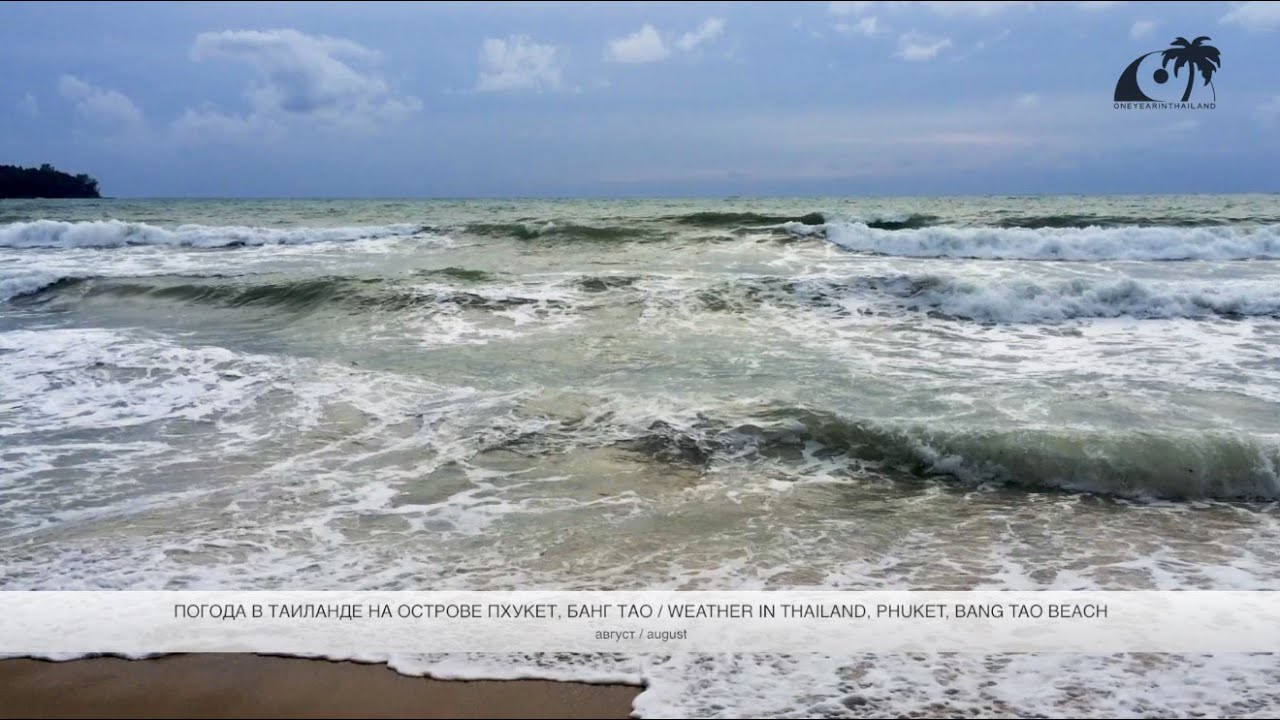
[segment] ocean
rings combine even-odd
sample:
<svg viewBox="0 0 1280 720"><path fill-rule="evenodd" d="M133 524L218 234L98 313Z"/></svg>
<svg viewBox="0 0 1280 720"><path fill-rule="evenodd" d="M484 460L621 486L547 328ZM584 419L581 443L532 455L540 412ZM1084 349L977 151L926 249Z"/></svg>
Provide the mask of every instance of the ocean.
<svg viewBox="0 0 1280 720"><path fill-rule="evenodd" d="M1276 589L1280 570L1280 195L652 200L110 200L0 202L0 589ZM1269 715L1280 702L1280 663L1271 655L867 655L852 648L847 656L377 656L402 672L447 677L535 677L648 683L635 706L640 716L1118 715Z"/></svg>

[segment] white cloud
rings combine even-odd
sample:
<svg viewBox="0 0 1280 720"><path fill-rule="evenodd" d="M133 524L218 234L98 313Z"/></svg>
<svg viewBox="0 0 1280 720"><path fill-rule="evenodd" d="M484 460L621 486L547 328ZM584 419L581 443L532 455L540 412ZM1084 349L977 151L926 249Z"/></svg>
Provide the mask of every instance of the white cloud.
<svg viewBox="0 0 1280 720"><path fill-rule="evenodd" d="M940 1L936 2L924 2L914 3L943 16L960 16L964 15L981 17L994 15L1009 10L1020 8L1024 9L1034 6L1035 2L1001 1ZM900 3L899 5L905 6L911 3Z"/></svg>
<svg viewBox="0 0 1280 720"><path fill-rule="evenodd" d="M865 35L871 36L886 31L879 25L877 16L869 16L861 19L855 28Z"/></svg>
<svg viewBox="0 0 1280 720"><path fill-rule="evenodd" d="M897 57L909 61L925 61L932 60L944 49L951 46L953 42L948 38L936 38L914 31L899 36Z"/></svg>
<svg viewBox="0 0 1280 720"><path fill-rule="evenodd" d="M476 87L476 91L489 92L558 90L562 88L562 66L561 53L555 45L539 44L526 36L511 36L505 39L487 38L482 44L480 54L481 69Z"/></svg>
<svg viewBox="0 0 1280 720"><path fill-rule="evenodd" d="M713 17L704 21L696 28L677 37L666 36L651 24L646 23L637 31L629 35L609 41L606 48L604 59L611 62L637 64L657 62L670 58L674 50L688 52L723 35L726 23L724 19Z"/></svg>
<svg viewBox="0 0 1280 720"><path fill-rule="evenodd" d="M684 33L675 43L678 48L684 51L689 51L706 42L712 41L722 35L726 24L723 18L709 18L693 31Z"/></svg>
<svg viewBox="0 0 1280 720"><path fill-rule="evenodd" d="M858 34L870 37L883 33L887 30L879 23L877 16L867 16L858 20L858 22L852 24L844 23L837 23L834 28L839 32L847 34Z"/></svg>
<svg viewBox="0 0 1280 720"><path fill-rule="evenodd" d="M97 87L86 82L75 76L67 74L61 76L58 87L60 95L73 103L76 113L87 120L122 131L132 131L140 129L146 124L143 113L128 97L116 90Z"/></svg>
<svg viewBox="0 0 1280 720"><path fill-rule="evenodd" d="M874 2L860 2L834 0L828 4L828 9L831 14L841 15L859 14L874 6Z"/></svg>
<svg viewBox="0 0 1280 720"><path fill-rule="evenodd" d="M1134 22L1130 30L1130 36L1134 39L1140 39L1149 36L1155 29L1158 23L1150 20L1139 20Z"/></svg>
<svg viewBox="0 0 1280 720"><path fill-rule="evenodd" d="M1280 95L1277 95L1262 103L1257 108L1255 112L1258 122L1267 127L1274 127L1280 124Z"/></svg>
<svg viewBox="0 0 1280 720"><path fill-rule="evenodd" d="M206 104L197 109L187 109L172 125L172 131L178 139L189 141L198 141L210 139L245 138L278 132L283 129L277 119L258 114L242 115L234 115L221 113L211 105Z"/></svg>
<svg viewBox="0 0 1280 720"><path fill-rule="evenodd" d="M610 41L607 48L605 59L613 62L637 64L655 62L663 60L670 56L671 52L656 29L651 24L645 24L641 29L629 35Z"/></svg>
<svg viewBox="0 0 1280 720"><path fill-rule="evenodd" d="M187 128L254 128L299 118L311 118L330 125L364 126L417 111L422 107L418 98L396 95L386 81L370 71L356 68L378 62L381 56L375 51L349 40L324 36L313 36L291 29L208 32L198 35L191 50L192 60L230 60L248 65L256 76L245 92L250 111L242 116L219 116L214 109L189 110L178 123Z"/></svg>
<svg viewBox="0 0 1280 720"><path fill-rule="evenodd" d="M38 102L34 95L29 92L17 103L17 108L25 115L31 118L37 118L40 114Z"/></svg>
<svg viewBox="0 0 1280 720"><path fill-rule="evenodd" d="M944 131L920 135L903 137L899 142L910 144L950 146L983 148L987 147L1020 146L1031 145L1035 139L1026 135L1003 132L964 132Z"/></svg>
<svg viewBox="0 0 1280 720"><path fill-rule="evenodd" d="M1199 120L1192 118L1183 118L1158 128L1164 133L1171 135L1182 135L1199 129L1201 125Z"/></svg>
<svg viewBox="0 0 1280 720"><path fill-rule="evenodd" d="M1280 3L1270 2L1254 2L1242 2L1221 18L1220 22L1227 24L1237 24L1247 29L1256 31L1273 29L1280 26Z"/></svg>
<svg viewBox="0 0 1280 720"><path fill-rule="evenodd" d="M1030 108L1038 106L1041 101L1041 96L1037 93L1026 93L1021 95L1015 100L1015 104L1021 108Z"/></svg>
<svg viewBox="0 0 1280 720"><path fill-rule="evenodd" d="M1029 9L1045 4L1031 0L950 0L932 1L892 0L877 2L845 2L836 0L828 4L828 12L835 15L861 15L878 7L893 10L901 10L915 8L922 8L943 16L969 16L982 17L991 16L1013 9ZM1089 11L1108 9L1123 3L1114 1L1084 1L1071 3L1076 8Z"/></svg>

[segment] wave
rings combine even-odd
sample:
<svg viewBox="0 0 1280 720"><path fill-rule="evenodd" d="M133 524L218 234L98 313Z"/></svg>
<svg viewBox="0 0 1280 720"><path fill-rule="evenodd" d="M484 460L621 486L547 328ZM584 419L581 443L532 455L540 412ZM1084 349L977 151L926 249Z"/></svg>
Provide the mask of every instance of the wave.
<svg viewBox="0 0 1280 720"><path fill-rule="evenodd" d="M1280 316L1280 292L1269 287L1234 287L1226 289L1201 285L1192 286L1164 285L1128 279L1105 281L1077 279L1055 283L996 280L980 282L935 276L904 276L866 281L867 288L901 300L899 305L905 309L935 313L946 317L996 323L1049 322L1074 319L1127 317L1159 319L1176 318Z"/></svg>
<svg viewBox="0 0 1280 720"><path fill-rule="evenodd" d="M860 224L872 229L891 231L927 228L946 225L940 216L924 213L883 211L843 213L815 212L800 214L780 214L745 212L706 212L664 216L663 221L699 227L735 229L783 226L798 235L820 235L830 226L842 224ZM1274 224L1280 221L1278 217L1231 218L1166 215L1136 216L1062 213L1058 214L1032 215L997 214L993 217L960 223L963 227L1011 229L1067 229L1165 227L1187 228L1218 227L1251 223L1258 224Z"/></svg>
<svg viewBox="0 0 1280 720"><path fill-rule="evenodd" d="M832 216L828 213L817 212L787 215L746 212L697 212L685 215L668 216L662 219L678 224L707 228L723 228L728 230L761 229L780 229L793 236L820 236L824 234ZM896 230L927 227L939 221L937 216L927 214L886 212L859 215L850 219L870 227L885 230Z"/></svg>
<svg viewBox="0 0 1280 720"><path fill-rule="evenodd" d="M456 267L447 267L441 269L416 271L415 276L430 278L444 278L448 280L459 280L465 282L494 282L497 278L494 274L479 270Z"/></svg>
<svg viewBox="0 0 1280 720"><path fill-rule="evenodd" d="M32 295L52 286L65 279L58 276L44 273L25 276L4 278L0 278L0 302L28 295Z"/></svg>
<svg viewBox="0 0 1280 720"><path fill-rule="evenodd" d="M1247 223L1274 224L1280 221L1278 217L1234 218L1182 216L1176 215L1155 215L1147 216L1080 214L1065 213L1044 215L1004 215L989 224L1003 228L1084 228L1095 227L1106 228L1129 227L1174 227L1185 228L1222 226Z"/></svg>
<svg viewBox="0 0 1280 720"><path fill-rule="evenodd" d="M630 275L618 274L616 275L588 275L579 277L573 280L573 285L584 292L595 293L607 292L612 290L633 288L643 277L639 275Z"/></svg>
<svg viewBox="0 0 1280 720"><path fill-rule="evenodd" d="M928 227L935 225L938 220L937 216L920 214L910 214L897 216L884 216L879 219L864 219L859 221L871 228L890 231Z"/></svg>
<svg viewBox="0 0 1280 720"><path fill-rule="evenodd" d="M919 229L946 225L938 215L912 212L890 212L777 214L746 212L708 212L666 216L662 220L678 224L712 228L730 228L783 226L797 235L821 235L830 227L845 224L858 224L872 229L888 231ZM1278 217L1230 218L1169 215L1136 216L1062 213L1039 215L1017 215L1005 214L960 225L972 228L1030 229L1140 228L1145 227L1208 228L1244 224L1275 224L1280 221Z"/></svg>
<svg viewBox="0 0 1280 720"><path fill-rule="evenodd" d="M1081 491L1140 498L1280 499L1280 449L1251 437L1209 432L1190 434L1139 430L1111 431L1059 428L1033 428L974 430L932 428L922 425L894 427L867 421L851 421L832 413L803 408L785 408L766 415L824 445L844 450L858 458L901 466L918 475L942 475L973 483L997 483L1020 487Z"/></svg>
<svg viewBox="0 0 1280 720"><path fill-rule="evenodd" d="M927 274L903 274L847 278L819 277L795 278L767 276L734 280L669 298L666 302L695 303L701 311L750 314L763 304L827 309L839 315L851 313L882 314L906 311L920 312L947 319L994 323L1050 323L1078 319L1132 317L1137 319L1280 317L1280 289L1260 284L1217 286L1205 283L1163 283L1131 279L1099 280L1076 278L1056 282L998 278L974 279Z"/></svg>
<svg viewBox="0 0 1280 720"><path fill-rule="evenodd" d="M471 234L531 241L536 240L557 240L602 242L621 241L654 238L653 233L642 227L632 225L602 226L547 221L539 223L535 222L500 223L476 223L465 226L465 231Z"/></svg>
<svg viewBox="0 0 1280 720"><path fill-rule="evenodd" d="M269 245L283 245L347 241L414 235L424 231L421 225L399 224L379 226L270 228L235 226L212 226L189 224L170 229L143 223L114 220L71 222L48 220L0 224L0 247L19 248L111 248L129 246L175 246L207 248Z"/></svg>
<svg viewBox="0 0 1280 720"><path fill-rule="evenodd" d="M359 311L393 311L448 306L493 310L537 304L553 307L563 303L555 298L527 297L504 292L467 291L430 287L415 287L378 278L330 277L270 280L260 278L231 280L224 278L137 278L133 279L65 278L41 285L9 300L18 304L39 305L64 300L75 302L94 297L147 299L228 308L267 308L301 312L332 305Z"/></svg>
<svg viewBox="0 0 1280 720"><path fill-rule="evenodd" d="M105 278L88 275L74 275L62 276L46 273L36 273L31 275L0 278L0 302L11 300L37 302L68 291L80 289L89 295L164 295L171 292L182 300L182 290L172 290L175 286L162 282L166 276L156 276L149 278L134 278L132 283L125 278ZM447 267L442 269L416 271L413 276L431 280L456 281L467 283L497 282L498 276L483 271L456 267ZM276 286L296 286L315 283L335 289L351 289L340 287L345 283L372 285L383 281L376 279L328 278L317 281L313 280L280 283ZM188 284L193 298L214 296L194 289L208 287L205 283L237 277L218 274L187 276L188 280L199 281ZM91 283L95 287L87 289Z"/></svg>
<svg viewBox="0 0 1280 720"><path fill-rule="evenodd" d="M785 215L748 212L726 212L704 211L678 215L667 216L663 219L677 224L710 228L722 227L733 228L747 226L767 226L791 223L814 226L825 223L826 219L823 213L815 212L800 214L789 214Z"/></svg>
<svg viewBox="0 0 1280 720"><path fill-rule="evenodd" d="M828 241L850 251L887 256L1000 260L1065 260L1086 261L1109 260L1227 260L1280 259L1280 224L1251 228L1221 227L1182 228L1160 227L1086 228L967 228L944 226L889 231L855 223L829 223L826 234Z"/></svg>
<svg viewBox="0 0 1280 720"><path fill-rule="evenodd" d="M744 421L705 418L689 424L656 420L634 437L615 444L664 462L702 466L719 461L804 460L816 456L843 456L856 461L874 463L918 478L948 477L971 485L994 484L1024 489L1077 491L1142 499L1280 499L1280 447L1252 436L1207 432L1193 434L1161 431L1054 428L974 429L932 427L925 424L891 424L845 417L833 412L802 406L775 406L760 408Z"/></svg>
<svg viewBox="0 0 1280 720"><path fill-rule="evenodd" d="M650 240L669 238L677 231L672 225L722 232L721 238L763 231L775 231L780 239L814 236L822 236L826 230L829 215L818 212L787 214L704 211L655 218L630 220L627 224L609 225L593 225L552 220L505 223L473 223L462 228L465 232L476 235L532 240L592 241L597 242ZM886 213L856 218L870 227L888 230L927 227L937 220L936 216L920 214Z"/></svg>
<svg viewBox="0 0 1280 720"><path fill-rule="evenodd" d="M675 290L661 283L653 287L642 284L645 276L628 274L582 275L523 289L482 271L453 267L413 273L427 282L417 286L412 279L330 276L297 279L272 276L158 276L129 278L33 276L0 280L0 300L32 307L97 298L140 298L223 307L273 307L297 311L338 304L353 311L393 311L444 305L472 308L502 308L534 304L565 308L574 302L597 303L590 297L622 292L628 303L641 302L701 312L751 314L766 305L827 311L837 316L918 312L945 319L991 323L1053 323L1079 319L1129 317L1139 319L1280 317L1280 290L1258 282L1220 287L1206 282L1076 278L1058 281L999 278L969 278L930 274L869 275L848 278L817 276L802 277L758 276Z"/></svg>

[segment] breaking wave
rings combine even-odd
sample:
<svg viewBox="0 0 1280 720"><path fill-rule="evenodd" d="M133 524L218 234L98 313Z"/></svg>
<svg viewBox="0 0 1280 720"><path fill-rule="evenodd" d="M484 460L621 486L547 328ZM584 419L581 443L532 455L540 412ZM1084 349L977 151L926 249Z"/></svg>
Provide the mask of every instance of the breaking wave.
<svg viewBox="0 0 1280 720"><path fill-rule="evenodd" d="M704 312L753 313L766 304L800 309L823 309L839 314L920 312L941 318L989 323L1052 323L1079 319L1130 317L1138 319L1280 317L1280 291L1264 283L1237 283L1223 288L1206 282L1075 278L1058 281L1000 278L976 279L927 274L861 276L852 278L756 276L677 290L643 285L643 275L584 275L542 283L514 285L482 271L453 267L414 273L411 279L333 276L307 278L162 276L126 278L61 277L42 275L0 280L0 297L19 305L37 306L103 297L144 299L221 307L258 307L300 311L333 304L351 311L395 311L447 304L460 307L496 308L530 304L553 306L594 305L593 296L621 292L626 302L643 302Z"/></svg>
<svg viewBox="0 0 1280 720"><path fill-rule="evenodd" d="M1004 228L1086 228L1091 227L1110 228L1130 226L1191 228L1221 226L1234 223L1247 223L1274 224L1280 221L1278 217L1230 218L1171 215L1134 216L1094 214L1075 214L1066 213L1043 215L1003 215L991 224Z"/></svg>
<svg viewBox="0 0 1280 720"><path fill-rule="evenodd" d="M837 223L829 226L825 237L846 250L887 256L1003 260L1070 260L1083 261L1106 260L1225 260L1280 259L1280 224L1254 228L1218 227L1182 228L1156 227L1090 228L988 228L935 227L892 231L881 230L862 223Z"/></svg>
<svg viewBox="0 0 1280 720"><path fill-rule="evenodd" d="M634 437L616 444L667 462L704 465L723 459L795 459L825 456L874 463L921 478L941 476L972 484L996 484L1027 489L1086 492L1140 499L1280 499L1280 447L1256 437L1229 433L1071 428L972 429L890 424L847 417L825 410L802 406L777 406L760 408L744 421L700 418L690 424L656 420Z"/></svg>
<svg viewBox="0 0 1280 720"><path fill-rule="evenodd" d="M189 224L170 229L143 223L114 220L74 222L38 220L30 222L12 223L0 226L0 247L19 248L111 248L129 246L174 246L204 248L337 242L414 235L423 232L422 226L411 224L398 224L378 226L269 228L237 226L212 226Z"/></svg>
<svg viewBox="0 0 1280 720"><path fill-rule="evenodd" d="M664 219L679 224L699 227L714 228L718 227L731 228L756 225L757 226L778 225L794 223L805 225L820 225L826 222L824 213L814 212L798 215L783 215L746 212L727 212L705 211L680 215L668 216Z"/></svg>
<svg viewBox="0 0 1280 720"><path fill-rule="evenodd" d="M1082 279L1043 284L1027 280L990 280L981 282L926 275L893 277L867 281L868 287L898 300L903 308L936 313L946 317L989 322L1049 322L1083 318L1111 318L1125 316L1137 318L1181 318L1269 316L1280 316L1280 292L1266 287L1234 286L1227 290L1204 285L1189 286L1143 282L1132 279L1097 281Z"/></svg>
<svg viewBox="0 0 1280 720"><path fill-rule="evenodd" d="M6 278L0 278L0 301L5 301L14 298L37 293L63 280L56 275L45 273L38 273L30 275Z"/></svg>
<svg viewBox="0 0 1280 720"><path fill-rule="evenodd" d="M1135 279L1099 280L1076 278L1055 282L996 278L972 279L926 274L903 274L842 279L830 277L791 278L772 276L739 279L696 290L667 302L695 303L700 309L715 312L752 313L762 304L823 308L842 313L855 312L881 314L904 311L921 312L945 318L990 323L1051 323L1076 319L1131 317L1138 319L1280 317L1280 290L1256 282L1220 287L1205 283L1140 281Z"/></svg>
<svg viewBox="0 0 1280 720"><path fill-rule="evenodd" d="M537 304L552 306L562 304L556 298L528 297L502 289L490 292L483 289L465 290L390 282L380 278L322 277L305 279L225 278L182 277L117 279L95 278L66 278L45 284L13 299L18 304L39 304L61 300L73 302L93 297L135 298L228 308L255 307L300 312L332 305L355 311L395 311L446 305L482 309L498 309ZM461 270L452 268L455 279Z"/></svg>
<svg viewBox="0 0 1280 720"><path fill-rule="evenodd" d="M603 226L547 221L543 222L483 223L466 225L465 231L471 234L495 237L502 237L528 241L541 240L553 240L607 242L649 239L655 236L649 230L633 225Z"/></svg>

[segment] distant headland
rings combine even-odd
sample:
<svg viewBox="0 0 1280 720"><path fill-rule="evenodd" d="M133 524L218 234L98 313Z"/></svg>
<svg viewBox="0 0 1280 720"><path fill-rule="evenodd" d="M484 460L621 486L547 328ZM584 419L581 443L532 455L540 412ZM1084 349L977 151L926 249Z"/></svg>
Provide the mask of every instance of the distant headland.
<svg viewBox="0 0 1280 720"><path fill-rule="evenodd" d="M86 174L72 175L58 170L48 164L44 164L37 168L30 168L6 165L0 165L0 199L15 198L100 198L98 181Z"/></svg>

